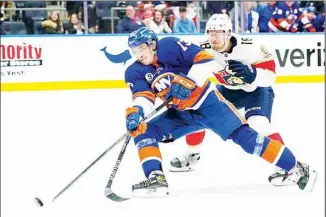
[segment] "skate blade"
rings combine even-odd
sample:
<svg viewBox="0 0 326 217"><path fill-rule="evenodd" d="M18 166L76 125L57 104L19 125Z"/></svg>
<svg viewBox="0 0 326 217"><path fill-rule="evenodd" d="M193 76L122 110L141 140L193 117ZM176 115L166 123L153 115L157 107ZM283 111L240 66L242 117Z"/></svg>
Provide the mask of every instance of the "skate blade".
<svg viewBox="0 0 326 217"><path fill-rule="evenodd" d="M309 179L304 189L302 190L306 192L311 192L313 190L315 183L317 179L318 174L316 170L312 168L309 168Z"/></svg>
<svg viewBox="0 0 326 217"><path fill-rule="evenodd" d="M278 177L280 178L275 178L270 181L271 184L276 187L294 186L298 184L297 183L293 181L287 181L289 180L282 181L283 179L283 177Z"/></svg>
<svg viewBox="0 0 326 217"><path fill-rule="evenodd" d="M170 167L169 170L171 172L190 172L194 170L196 168L189 166L188 167L182 168Z"/></svg>
<svg viewBox="0 0 326 217"><path fill-rule="evenodd" d="M153 189L139 189L132 192L132 197L145 198L149 198L164 197L170 194L167 187L159 187L161 188Z"/></svg>

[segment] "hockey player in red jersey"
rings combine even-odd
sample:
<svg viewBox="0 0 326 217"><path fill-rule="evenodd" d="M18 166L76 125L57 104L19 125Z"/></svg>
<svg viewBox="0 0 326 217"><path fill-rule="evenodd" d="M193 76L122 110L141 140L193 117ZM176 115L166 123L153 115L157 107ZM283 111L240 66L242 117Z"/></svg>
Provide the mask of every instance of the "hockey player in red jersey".
<svg viewBox="0 0 326 217"><path fill-rule="evenodd" d="M276 71L275 62L272 56L264 46L256 43L253 39L241 36L231 35L232 27L232 22L228 15L214 14L208 21L206 25L206 32L208 37L208 41L203 42L199 45L213 54L220 67L216 69L215 76L219 82L218 89L222 95L239 109L245 108L245 116L250 126L262 135L278 141L282 144L285 144L280 134L271 124L271 117L274 97L274 93L271 86L274 82L276 78ZM205 135L205 130L185 136L189 148L182 155L175 158L170 162L170 172L179 172L192 171L195 167L200 158L200 154L201 144ZM289 173L276 167L276 172L269 177L269 181L275 185L297 184L287 177L289 177Z"/></svg>

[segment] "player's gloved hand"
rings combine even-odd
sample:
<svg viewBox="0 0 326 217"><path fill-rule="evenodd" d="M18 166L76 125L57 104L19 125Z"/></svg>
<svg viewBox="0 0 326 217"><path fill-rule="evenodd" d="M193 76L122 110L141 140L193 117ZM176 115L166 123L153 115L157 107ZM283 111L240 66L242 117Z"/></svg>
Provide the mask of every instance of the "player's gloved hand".
<svg viewBox="0 0 326 217"><path fill-rule="evenodd" d="M140 122L143 120L144 116L143 110L141 106L132 106L134 107L127 108L126 111L126 126L128 131L132 130L132 133L131 131L130 136L134 137L144 133L146 132L147 126L146 122Z"/></svg>
<svg viewBox="0 0 326 217"><path fill-rule="evenodd" d="M244 83L246 83L251 84L255 79L257 75L257 70L253 67L246 65L239 61L235 60L230 60L228 61L229 69L233 72L233 76L240 78Z"/></svg>
<svg viewBox="0 0 326 217"><path fill-rule="evenodd" d="M191 94L194 90L196 87L196 86L195 82L185 76L185 75L181 73L178 75L176 75L172 81L172 83L169 91L166 95L165 98L167 99L171 97L173 97L172 101L174 105L179 105L181 101L184 101L189 99Z"/></svg>

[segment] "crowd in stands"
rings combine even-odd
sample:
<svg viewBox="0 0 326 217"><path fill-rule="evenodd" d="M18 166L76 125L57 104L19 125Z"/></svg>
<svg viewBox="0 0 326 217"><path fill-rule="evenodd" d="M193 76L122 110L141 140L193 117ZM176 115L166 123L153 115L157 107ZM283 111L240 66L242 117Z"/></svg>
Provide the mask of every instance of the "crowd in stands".
<svg viewBox="0 0 326 217"><path fill-rule="evenodd" d="M86 32L90 34L95 33L129 33L141 27L146 26L155 32L160 34L165 33L178 33L189 34L193 33L204 32L206 20L214 13L223 13L227 14L232 18L235 32L246 32L250 33L261 32L325 32L325 2L311 1L266 1L244 2L238 1L238 5L231 1L199 1L201 11L197 12L196 3L192 1L117 1L87 1L87 26L83 23L86 16L84 13L84 2L80 1L63 1L56 2L28 1L11 1L0 1L1 10L0 15L0 30L1 34L83 34ZM239 15L234 14L237 10ZM200 17L196 16L200 13Z"/></svg>

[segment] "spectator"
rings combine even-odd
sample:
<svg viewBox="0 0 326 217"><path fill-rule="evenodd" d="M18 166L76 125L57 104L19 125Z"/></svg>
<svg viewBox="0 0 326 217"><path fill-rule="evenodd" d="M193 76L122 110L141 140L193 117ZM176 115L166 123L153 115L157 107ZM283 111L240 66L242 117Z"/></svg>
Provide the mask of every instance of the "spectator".
<svg viewBox="0 0 326 217"><path fill-rule="evenodd" d="M197 16L197 14L196 5L193 3L189 3L187 7L187 18L193 20L193 21L196 25Z"/></svg>
<svg viewBox="0 0 326 217"><path fill-rule="evenodd" d="M6 1L0 1L0 22L4 21L5 11L4 10L6 5Z"/></svg>
<svg viewBox="0 0 326 217"><path fill-rule="evenodd" d="M144 15L142 21L146 27L149 27L149 22L153 20L153 7L148 7L150 8L146 8L143 15Z"/></svg>
<svg viewBox="0 0 326 217"><path fill-rule="evenodd" d="M62 34L63 32L63 25L60 19L60 16L58 11L52 11L50 14L50 15L46 20L42 22L43 32L45 34Z"/></svg>
<svg viewBox="0 0 326 217"><path fill-rule="evenodd" d="M325 12L318 14L314 20L313 19L312 24L315 28L317 32L324 32L325 30Z"/></svg>
<svg viewBox="0 0 326 217"><path fill-rule="evenodd" d="M257 5L255 11L257 11L257 12L267 5L269 2L270 1L260 1L256 3L258 4Z"/></svg>
<svg viewBox="0 0 326 217"><path fill-rule="evenodd" d="M238 25L236 25L235 18L235 11L234 9L230 12L231 14L233 26L233 31L236 32L246 32L248 33L259 32L258 22L259 20L259 15L256 11L252 10L254 3L252 2L243 2L243 7L244 11L238 10ZM241 16L243 16L243 23L241 23ZM241 29L241 24L243 27L242 31ZM241 3L239 3L239 7Z"/></svg>
<svg viewBox="0 0 326 217"><path fill-rule="evenodd" d="M68 26L67 27L66 32L69 34L84 34L84 27L80 21L79 20L77 14L76 15L75 13L71 15Z"/></svg>
<svg viewBox="0 0 326 217"><path fill-rule="evenodd" d="M196 28L194 23L193 20L187 18L187 9L184 7L180 7L179 10L180 18L176 19L173 24L173 32L176 33L197 33Z"/></svg>
<svg viewBox="0 0 326 217"><path fill-rule="evenodd" d="M154 19L149 22L149 28L155 32L157 34L166 33L170 33L172 32L171 28L170 28L165 20L165 17L162 11L160 10L156 10L154 15Z"/></svg>
<svg viewBox="0 0 326 217"><path fill-rule="evenodd" d="M140 1L142 2L137 2L137 7L138 9L135 16L142 20L147 27L148 23L152 18L153 20L153 14L155 10L161 10L165 9L167 4L165 2L161 1Z"/></svg>
<svg viewBox="0 0 326 217"><path fill-rule="evenodd" d="M259 29L259 32L269 32L269 28L268 23L269 22L271 17L272 17L273 13L276 9L277 5L277 1L269 1L266 5L259 7L258 11L259 17L258 25Z"/></svg>
<svg viewBox="0 0 326 217"><path fill-rule="evenodd" d="M133 6L129 5L126 8L126 15L119 23L117 29L119 33L130 33L140 28L145 26L144 24L137 19L136 20L135 14L135 10Z"/></svg>
<svg viewBox="0 0 326 217"><path fill-rule="evenodd" d="M143 9L149 7L149 6L151 7L155 7L155 9L160 10L164 9L168 6L167 5L164 1L140 1L142 2L137 2L137 6L139 9Z"/></svg>
<svg viewBox="0 0 326 217"><path fill-rule="evenodd" d="M1 21L16 20L17 20L17 15L15 10L11 10L7 11L3 10L6 8L11 9L15 9L16 7L16 6L13 0L9 0L11 1L2 1L0 5L1 6L0 19Z"/></svg>
<svg viewBox="0 0 326 217"><path fill-rule="evenodd" d="M313 26L312 22L315 18L316 20L316 8L313 6L309 6L306 10L304 14L303 12L302 18L301 16L299 20L298 31L301 32L316 32L316 28Z"/></svg>
<svg viewBox="0 0 326 217"><path fill-rule="evenodd" d="M245 14L244 19L244 31L248 33L259 32L258 21L259 23L259 15L256 11L252 10L253 4L253 2L243 2L244 4L244 10Z"/></svg>

